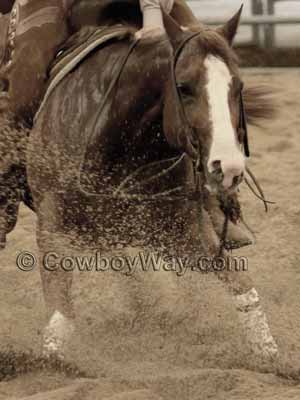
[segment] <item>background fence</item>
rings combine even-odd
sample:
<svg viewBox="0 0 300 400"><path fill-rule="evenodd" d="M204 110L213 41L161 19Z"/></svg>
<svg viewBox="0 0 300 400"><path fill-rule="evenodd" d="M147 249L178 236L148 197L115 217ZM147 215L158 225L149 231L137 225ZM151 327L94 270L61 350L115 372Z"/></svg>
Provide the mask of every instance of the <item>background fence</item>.
<svg viewBox="0 0 300 400"><path fill-rule="evenodd" d="M266 48L279 47L300 47L300 0L203 0L188 0L189 4L199 19L209 24L215 25L219 25L225 22L239 7L244 2L244 10L241 25L240 32L237 39L240 44L255 44Z"/></svg>

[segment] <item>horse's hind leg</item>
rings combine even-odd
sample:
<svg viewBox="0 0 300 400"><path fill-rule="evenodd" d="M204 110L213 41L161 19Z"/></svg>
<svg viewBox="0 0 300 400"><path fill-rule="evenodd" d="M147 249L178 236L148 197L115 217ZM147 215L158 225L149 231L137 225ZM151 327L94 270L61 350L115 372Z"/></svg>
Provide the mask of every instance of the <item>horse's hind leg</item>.
<svg viewBox="0 0 300 400"><path fill-rule="evenodd" d="M43 342L43 352L45 356L54 355L63 359L65 346L69 342L74 330L74 312L71 297L72 271L66 271L62 269L58 260L62 260L67 247L65 236L58 233L59 219L60 221L59 213L60 207L53 195L46 193L44 198L38 209L38 230L37 234L40 253L40 268L44 297L50 319L44 331Z"/></svg>

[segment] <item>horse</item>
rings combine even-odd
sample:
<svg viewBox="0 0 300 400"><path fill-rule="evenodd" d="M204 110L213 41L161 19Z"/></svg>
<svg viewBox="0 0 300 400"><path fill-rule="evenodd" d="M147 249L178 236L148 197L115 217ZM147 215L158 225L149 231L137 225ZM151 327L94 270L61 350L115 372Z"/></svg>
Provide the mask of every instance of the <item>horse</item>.
<svg viewBox="0 0 300 400"><path fill-rule="evenodd" d="M122 38L96 49L63 79L47 97L37 116L27 150L27 174L37 216L37 238L41 256L41 276L45 301L49 312L49 321L43 333L43 354L64 357L64 349L75 329L74 320L75 312L71 297L72 273L59 268L54 270L45 267L45 257L52 252L62 257L67 254L66 246L81 246L111 251L121 245L136 247L169 255L189 257L191 265L202 255L214 258L220 254L227 262L229 258L214 228L205 203L214 195L225 201L239 186L245 173L245 155L242 148L244 140L240 125L244 115L241 102L242 91L247 119L254 122L261 116L264 104L257 91L244 89L232 43L236 34L241 14L241 10L221 28L215 29L200 25L192 29L182 29L169 16L164 16L167 35L153 41L149 39L139 42L134 40L135 29L124 22ZM277 358L278 348L272 335L257 292L250 277L224 270L214 271L230 291L251 349L258 355L271 359Z"/></svg>

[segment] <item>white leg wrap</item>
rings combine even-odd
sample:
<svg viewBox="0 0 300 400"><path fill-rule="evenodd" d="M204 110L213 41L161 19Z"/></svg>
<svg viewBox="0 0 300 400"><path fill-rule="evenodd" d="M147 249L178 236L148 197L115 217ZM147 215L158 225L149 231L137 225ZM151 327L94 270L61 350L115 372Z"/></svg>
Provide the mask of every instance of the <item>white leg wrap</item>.
<svg viewBox="0 0 300 400"><path fill-rule="evenodd" d="M64 358L64 348L66 344L72 335L75 329L74 324L70 320L65 317L57 310L53 315L44 331L43 344L43 356L49 356L53 354L60 358Z"/></svg>
<svg viewBox="0 0 300 400"><path fill-rule="evenodd" d="M270 331L266 316L260 304L259 297L255 289L254 288L245 294L241 295L235 297L237 307L242 325L245 331L247 339L253 352L257 355L259 355L269 359L274 359L278 354L278 347Z"/></svg>

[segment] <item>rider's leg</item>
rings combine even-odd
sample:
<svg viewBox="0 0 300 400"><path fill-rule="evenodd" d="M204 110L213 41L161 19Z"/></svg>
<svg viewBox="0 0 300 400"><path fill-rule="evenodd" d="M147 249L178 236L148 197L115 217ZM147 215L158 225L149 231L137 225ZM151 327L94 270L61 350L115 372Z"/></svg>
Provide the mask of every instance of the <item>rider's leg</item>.
<svg viewBox="0 0 300 400"><path fill-rule="evenodd" d="M165 33L165 31L163 19L162 10L169 14L173 8L174 0L140 0L140 6L143 16L143 28L135 35L138 37L152 37L159 36Z"/></svg>
<svg viewBox="0 0 300 400"><path fill-rule="evenodd" d="M140 0L140 4L141 10L143 14L143 28L141 32L140 31L140 36L153 36L158 35L164 33L164 25L162 15L162 9L168 14L172 16L180 26L186 27L190 27L199 24L197 19L190 8L187 4L185 0Z"/></svg>
<svg viewBox="0 0 300 400"><path fill-rule="evenodd" d="M10 15L10 20L7 39L5 55L1 70L1 74L7 82L7 89L9 101L9 108L12 113L19 116L32 116L36 110L44 90L47 76L47 69L57 50L60 44L66 39L68 34L65 10L63 6L63 0L41 0L38 2L35 0L16 0Z"/></svg>
<svg viewBox="0 0 300 400"><path fill-rule="evenodd" d="M62 0L16 0L10 15L1 16L0 39L0 93L0 131L5 139L1 141L2 145L9 138L9 145L1 146L0 153L1 164L0 169L0 175L10 170L10 165L19 165L19 160L8 159L10 145L19 150L22 137L27 138L26 131L22 128L17 128L15 117L29 121L32 119L44 90L48 66L55 54L57 47L67 38L67 29L65 11L62 6ZM20 187L10 182L6 182L6 190L1 192L0 211L1 226L0 233L0 247L5 245L5 236L13 226L10 221L16 222L19 199L19 193ZM5 169L2 164L6 156L8 165ZM18 133L20 129L23 135L13 134L15 128ZM11 133L8 138L5 129ZM9 130L11 123L14 128ZM6 211L9 204L9 213Z"/></svg>

